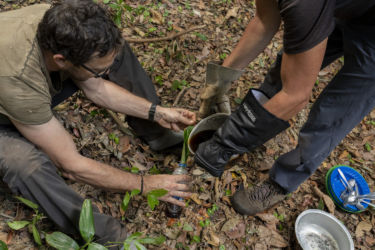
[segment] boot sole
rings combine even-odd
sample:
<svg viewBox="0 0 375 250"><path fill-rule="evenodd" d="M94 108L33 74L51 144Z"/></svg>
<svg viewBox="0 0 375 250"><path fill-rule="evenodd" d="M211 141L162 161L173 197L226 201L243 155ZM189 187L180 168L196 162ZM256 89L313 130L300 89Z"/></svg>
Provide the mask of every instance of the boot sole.
<svg viewBox="0 0 375 250"><path fill-rule="evenodd" d="M198 154L195 154L194 160L196 164L208 171L209 173L215 177L221 177L221 174L222 176L224 170L219 170L215 168L213 168L206 163Z"/></svg>

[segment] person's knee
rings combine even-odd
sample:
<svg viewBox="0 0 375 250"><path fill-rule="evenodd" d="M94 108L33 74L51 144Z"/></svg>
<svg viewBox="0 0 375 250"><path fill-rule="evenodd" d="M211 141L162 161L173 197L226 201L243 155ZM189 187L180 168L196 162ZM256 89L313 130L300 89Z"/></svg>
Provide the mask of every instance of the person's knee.
<svg viewBox="0 0 375 250"><path fill-rule="evenodd" d="M1 166L4 177L8 176L9 177L11 176L23 179L27 178L35 171L41 168L44 160L46 162L46 158L43 153L34 147L33 145L26 142L20 142L7 145L2 149Z"/></svg>

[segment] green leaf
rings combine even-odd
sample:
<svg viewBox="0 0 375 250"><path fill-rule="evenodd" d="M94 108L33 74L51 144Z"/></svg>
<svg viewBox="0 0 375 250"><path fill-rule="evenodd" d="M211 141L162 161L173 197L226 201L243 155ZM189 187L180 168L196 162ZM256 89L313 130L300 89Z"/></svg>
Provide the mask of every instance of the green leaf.
<svg viewBox="0 0 375 250"><path fill-rule="evenodd" d="M234 101L238 104L241 104L242 103L242 99L237 97L235 99L234 97Z"/></svg>
<svg viewBox="0 0 375 250"><path fill-rule="evenodd" d="M85 199L83 203L81 213L80 212L79 229L82 237L86 242L90 242L95 233L95 232L92 207L91 202L89 199Z"/></svg>
<svg viewBox="0 0 375 250"><path fill-rule="evenodd" d="M147 248L143 246L140 242L136 241L134 241L134 245L135 245L137 250L147 250Z"/></svg>
<svg viewBox="0 0 375 250"><path fill-rule="evenodd" d="M130 200L130 196L129 192L126 192L125 196L124 197L121 205L121 209L124 211L126 211L128 207Z"/></svg>
<svg viewBox="0 0 375 250"><path fill-rule="evenodd" d="M140 190L138 189L133 189L131 192L131 197L135 197L134 196L139 194L140 192Z"/></svg>
<svg viewBox="0 0 375 250"><path fill-rule="evenodd" d="M10 228L14 230L18 230L23 228L29 224L31 223L28 221L12 221L14 222L9 222L7 223Z"/></svg>
<svg viewBox="0 0 375 250"><path fill-rule="evenodd" d="M149 173L153 175L158 174L160 174L160 171L156 166L155 164L149 171Z"/></svg>
<svg viewBox="0 0 375 250"><path fill-rule="evenodd" d="M6 243L0 240L0 250L8 250L8 247L7 247Z"/></svg>
<svg viewBox="0 0 375 250"><path fill-rule="evenodd" d="M79 249L79 245L71 238L65 234L60 232L54 232L54 233L46 235L46 240L47 244L57 249L62 250L77 250Z"/></svg>
<svg viewBox="0 0 375 250"><path fill-rule="evenodd" d="M372 149L371 145L369 143L365 143L365 146L366 150L370 152Z"/></svg>
<svg viewBox="0 0 375 250"><path fill-rule="evenodd" d="M31 201L19 196L15 196L15 198L16 198L26 205L33 209L33 210L37 210L38 209L38 205L34 203Z"/></svg>
<svg viewBox="0 0 375 250"><path fill-rule="evenodd" d="M153 190L148 193L149 195L153 195L157 197L161 197L167 194L168 192L167 190L163 189L156 189L154 190Z"/></svg>
<svg viewBox="0 0 375 250"><path fill-rule="evenodd" d="M193 230L192 226L190 224L186 223L185 223L183 227L183 231L190 232L194 231Z"/></svg>
<svg viewBox="0 0 375 250"><path fill-rule="evenodd" d="M226 249L224 245L220 245L219 250L225 250Z"/></svg>
<svg viewBox="0 0 375 250"><path fill-rule="evenodd" d="M105 4L107 4L111 1L109 0L103 0L104 5Z"/></svg>
<svg viewBox="0 0 375 250"><path fill-rule="evenodd" d="M131 173L138 173L139 172L139 168L134 166L131 168Z"/></svg>
<svg viewBox="0 0 375 250"><path fill-rule="evenodd" d="M154 209L159 203L159 201L155 195L149 194L148 193L147 198L148 204L152 211L153 209L154 211Z"/></svg>
<svg viewBox="0 0 375 250"><path fill-rule="evenodd" d="M97 243L90 243L88 246L87 250L107 250L109 249Z"/></svg>
<svg viewBox="0 0 375 250"><path fill-rule="evenodd" d="M317 208L321 210L324 210L324 202L322 198L320 198L319 203Z"/></svg>
<svg viewBox="0 0 375 250"><path fill-rule="evenodd" d="M41 240L40 235L35 225L33 223L32 227L32 231L35 243L36 242L40 247L42 244Z"/></svg>
<svg viewBox="0 0 375 250"><path fill-rule="evenodd" d="M193 236L192 241L196 243L200 243L200 237L198 236Z"/></svg>
<svg viewBox="0 0 375 250"><path fill-rule="evenodd" d="M155 238L147 237L140 239L139 238L139 242L143 244L147 244L160 245L164 243L166 239L163 235L161 235Z"/></svg>

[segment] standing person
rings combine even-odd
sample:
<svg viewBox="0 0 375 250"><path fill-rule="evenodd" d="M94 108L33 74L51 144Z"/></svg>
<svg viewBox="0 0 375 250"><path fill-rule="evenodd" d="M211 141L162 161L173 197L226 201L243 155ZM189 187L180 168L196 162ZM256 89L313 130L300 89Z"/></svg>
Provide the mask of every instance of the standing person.
<svg viewBox="0 0 375 250"><path fill-rule="evenodd" d="M375 2L364 0L256 0L256 15L250 22L237 46L221 66L212 63L207 66L206 85L201 95L202 103L200 114L205 117L212 110L223 112L230 111L225 93L230 87L230 83L240 76L243 69L262 52L278 30L282 21L284 25L283 50L279 52L276 61L272 66L259 89L250 89L242 103L210 140L200 145L195 155L195 162L215 176L220 176L231 156L235 154L249 152L289 127L288 121L307 105L319 71L343 55L346 63L326 87L312 107L307 121L300 132L297 147L276 160L270 172L269 180L253 188L239 190L232 196L232 205L238 213L252 215L267 209L283 200L287 194L292 192L313 173L321 163L349 132L375 107Z"/></svg>
<svg viewBox="0 0 375 250"><path fill-rule="evenodd" d="M190 196L188 185L179 183L190 180L186 175L165 175L141 176L128 173L80 155L68 133L53 115L51 108L80 88L87 97L98 105L130 116L129 123L138 135L149 143L150 147L155 150L163 150L182 141L181 133L174 132L169 129L177 131L195 122L195 114L187 110L161 107L153 85L129 47L123 40L120 32L104 9L91 0L65 0L52 5L39 4L12 11L0 13L0 22L2 26L0 33L0 120L0 174L11 190L38 204L46 215L65 233L78 233L78 224L83 198L71 189L57 172L58 168L65 177L104 189L122 192L126 190L138 189L144 194L154 189L165 189L169 193L159 199L183 206L184 202L174 199L173 196L184 197ZM115 218L102 214L94 206L94 218L96 235L99 243L122 241L127 237L125 227Z"/></svg>

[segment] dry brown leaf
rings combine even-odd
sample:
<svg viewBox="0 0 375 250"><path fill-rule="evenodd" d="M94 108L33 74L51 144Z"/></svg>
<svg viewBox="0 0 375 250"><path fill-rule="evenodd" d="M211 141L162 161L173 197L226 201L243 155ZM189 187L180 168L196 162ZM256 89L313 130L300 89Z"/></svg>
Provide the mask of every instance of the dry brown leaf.
<svg viewBox="0 0 375 250"><path fill-rule="evenodd" d="M263 239L271 246L283 248L288 246L288 242L277 232L274 230L270 230L266 227L261 225L258 228L258 234L261 239Z"/></svg>
<svg viewBox="0 0 375 250"><path fill-rule="evenodd" d="M240 220L236 218L231 218L233 219L229 219L223 226L221 230L222 231L231 239L234 239L242 237L245 233L245 224Z"/></svg>
<svg viewBox="0 0 375 250"><path fill-rule="evenodd" d="M365 234L365 232L369 232L372 228L372 226L369 222L365 221L361 221L357 226L355 233L356 237L359 238L364 236Z"/></svg>
<svg viewBox="0 0 375 250"><path fill-rule="evenodd" d="M266 225L269 229L274 230L276 229L276 226L279 221L273 214L267 213L259 213L255 215L262 220L262 221L266 223Z"/></svg>
<svg viewBox="0 0 375 250"><path fill-rule="evenodd" d="M238 9L239 11L239 6L237 6L233 8L228 11L225 17L225 19L229 19L231 17L237 17Z"/></svg>
<svg viewBox="0 0 375 250"><path fill-rule="evenodd" d="M219 236L214 233L215 232L210 231L209 233L210 235L210 239L207 243L213 246L219 247L220 245L220 240Z"/></svg>
<svg viewBox="0 0 375 250"><path fill-rule="evenodd" d="M334 214L335 209L335 205L331 198L327 195L322 192L317 186L313 186L315 187L313 188L315 193L321 198L322 198L328 209L331 214Z"/></svg>
<svg viewBox="0 0 375 250"><path fill-rule="evenodd" d="M197 193L193 193L190 198L192 200L197 204L200 205L202 204L202 201L198 198L198 194Z"/></svg>

